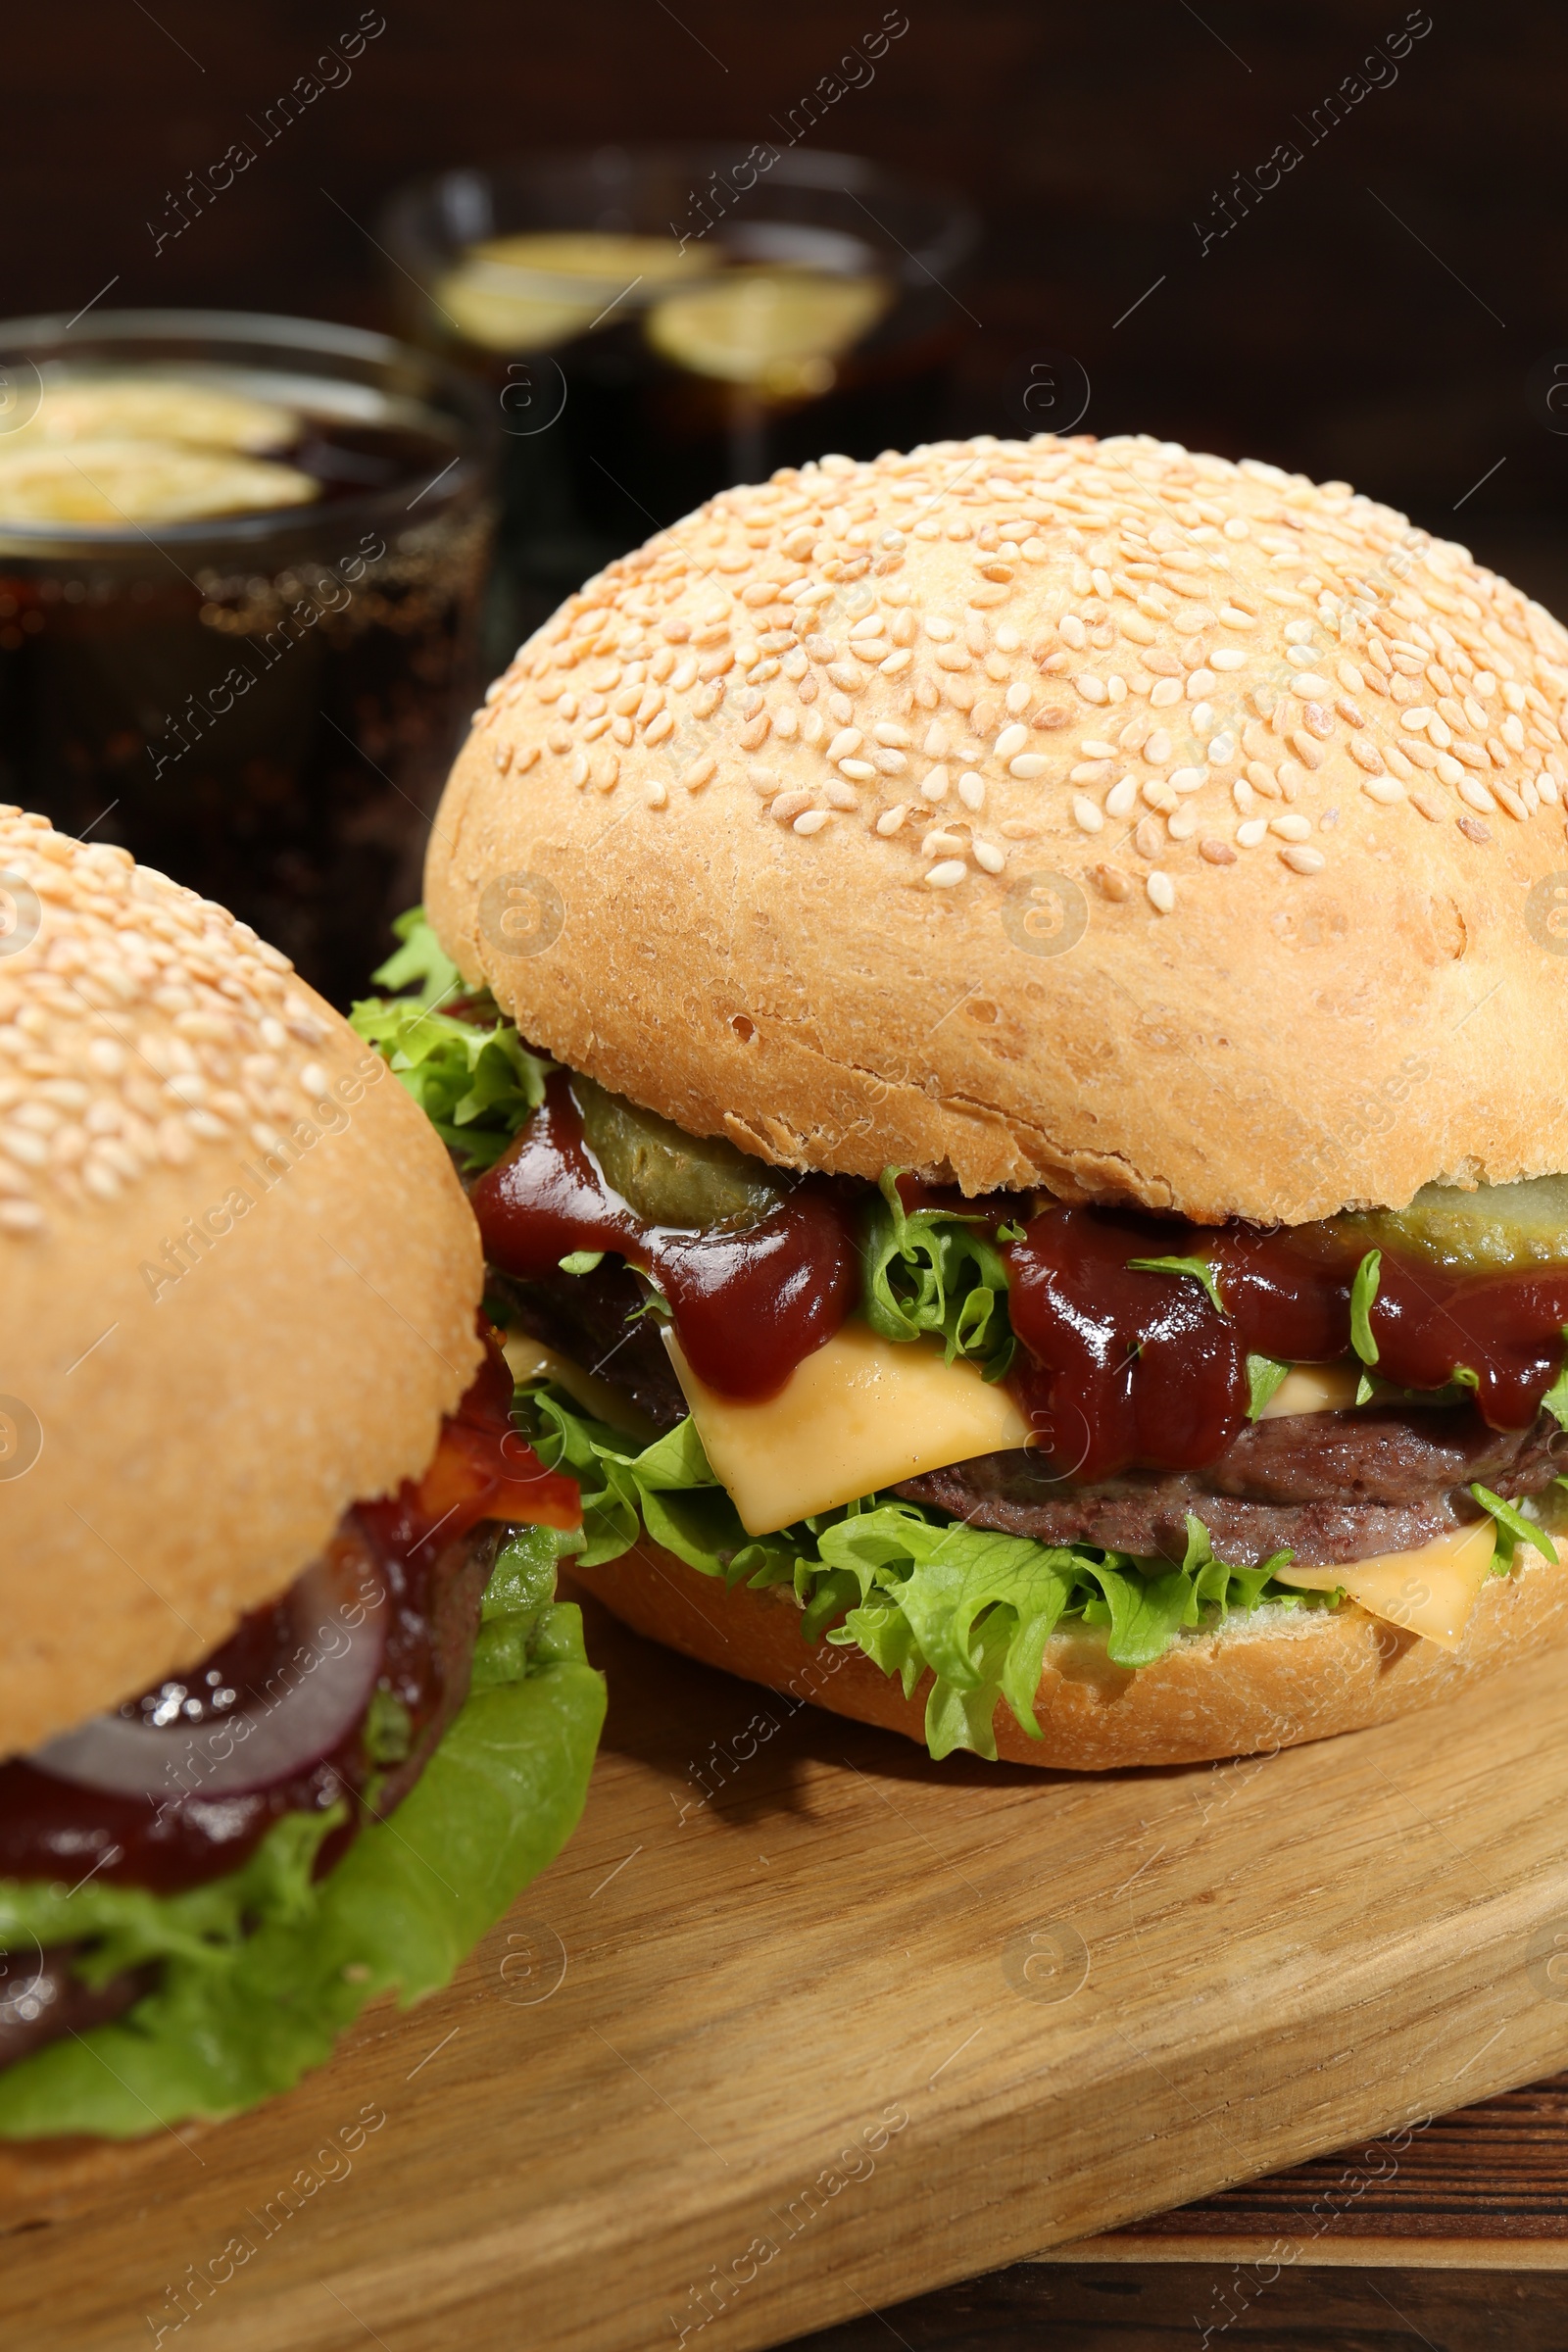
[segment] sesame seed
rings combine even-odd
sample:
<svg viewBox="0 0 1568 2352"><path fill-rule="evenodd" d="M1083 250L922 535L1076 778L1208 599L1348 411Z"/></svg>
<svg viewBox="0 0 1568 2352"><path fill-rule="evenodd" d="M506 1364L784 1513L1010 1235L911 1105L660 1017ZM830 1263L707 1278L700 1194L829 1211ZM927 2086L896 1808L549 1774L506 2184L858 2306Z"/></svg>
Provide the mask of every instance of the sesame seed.
<svg viewBox="0 0 1568 2352"><path fill-rule="evenodd" d="M1007 762L1009 774L1021 780L1035 780L1046 772L1048 761L1043 755L1031 753L1020 753Z"/></svg>
<svg viewBox="0 0 1568 2352"><path fill-rule="evenodd" d="M827 809L810 809L795 818L792 829L796 834L809 836L821 830L831 821L832 811Z"/></svg>
<svg viewBox="0 0 1568 2352"><path fill-rule="evenodd" d="M929 770L920 787L922 798L933 804L940 803L949 789L950 778L947 766L940 764Z"/></svg>
<svg viewBox="0 0 1568 2352"><path fill-rule="evenodd" d="M1183 795L1198 791L1206 780L1205 770L1195 766L1183 766L1172 771L1167 780L1172 790Z"/></svg>
<svg viewBox="0 0 1568 2352"><path fill-rule="evenodd" d="M1125 777L1110 788L1104 806L1106 814L1114 818L1122 818L1130 812L1135 804L1138 788L1136 781L1130 777Z"/></svg>
<svg viewBox="0 0 1568 2352"><path fill-rule="evenodd" d="M501 793L551 729L544 797L576 781L612 786L611 750L634 760L710 724L728 690L736 727L711 748L746 755L770 735L819 751L848 728L863 740L837 753L890 776L915 741L944 772L916 790L929 808L986 755L998 761L993 831L1005 840L1052 831L1086 799L1105 823L1124 792L1117 758L1141 758L1145 771L1230 785L1241 823L1282 802L1315 831L1342 801L1352 830L1351 762L1369 808L1396 812L1403 788L1432 770L1431 807L1451 821L1461 777L1512 822L1563 798L1564 776L1540 764L1562 748L1568 638L1512 589L1346 487L1205 458L1143 437L1062 443L1046 434L1027 441L944 442L904 457L783 470L770 486L724 493L642 551L614 561L523 649L487 700L484 780ZM84 1001L109 1007L162 985L170 1021L213 1018L179 974L149 978L97 948L72 979ZM1027 745L1097 705L1101 725L1051 764ZM1231 845L1197 825L1186 793L1166 784L1155 796L1184 838ZM844 610L845 585L887 560L898 569L873 583L878 601ZM1184 698L1196 743L1159 729L1158 717ZM33 1050L19 1030L15 1046L0 1035L0 1079ZM1014 787L1047 781L1063 777L1065 808ZM767 710L760 687L783 666L787 707ZM1121 643L1127 672L1084 668ZM1285 659L1260 676L1253 650L1272 645ZM833 791L871 784L834 764ZM1399 582L1388 578L1395 549L1410 557ZM832 717L814 740L812 704Z"/></svg>
<svg viewBox="0 0 1568 2352"><path fill-rule="evenodd" d="M901 803L878 817L875 824L875 832L884 837L890 837L900 829L909 812L907 803Z"/></svg>
<svg viewBox="0 0 1568 2352"><path fill-rule="evenodd" d="M1173 911L1176 901L1175 886L1169 876L1156 868L1148 875L1146 882L1146 890L1151 903L1159 913L1168 914Z"/></svg>
<svg viewBox="0 0 1568 2352"><path fill-rule="evenodd" d="M1323 853L1313 848L1301 846L1292 846L1280 851L1281 860L1298 873L1305 875L1321 871L1327 862Z"/></svg>
<svg viewBox="0 0 1568 2352"><path fill-rule="evenodd" d="M1268 830L1268 819L1256 816L1239 825L1236 838L1239 844L1244 848L1250 849L1258 846L1266 837Z"/></svg>
<svg viewBox="0 0 1568 2352"><path fill-rule="evenodd" d="M964 880L967 869L962 859L944 859L927 872L925 879L928 885L934 888L944 889L956 887Z"/></svg>
<svg viewBox="0 0 1568 2352"><path fill-rule="evenodd" d="M1230 844L1221 839L1209 837L1199 843L1200 856L1207 861L1216 864L1229 864L1237 862L1237 854Z"/></svg>
<svg viewBox="0 0 1568 2352"><path fill-rule="evenodd" d="M1102 829L1104 817L1100 808L1082 792L1073 796L1071 806L1075 821L1081 830L1090 835Z"/></svg>

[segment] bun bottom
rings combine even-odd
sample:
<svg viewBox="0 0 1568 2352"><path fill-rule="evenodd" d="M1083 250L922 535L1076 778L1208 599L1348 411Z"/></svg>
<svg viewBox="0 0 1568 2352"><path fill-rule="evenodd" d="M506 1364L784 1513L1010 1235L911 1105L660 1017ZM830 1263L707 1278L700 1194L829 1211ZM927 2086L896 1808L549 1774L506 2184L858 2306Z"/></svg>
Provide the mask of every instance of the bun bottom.
<svg viewBox="0 0 1568 2352"><path fill-rule="evenodd" d="M1268 1606L1209 1633L1184 1636L1158 1660L1136 1671L1111 1664L1096 1628L1059 1633L1048 1641L1037 1705L1042 1738L1031 1740L1000 1703L994 1725L999 1757L1016 1763L1075 1772L1199 1762L1290 1746L1393 1720L1451 1696L1568 1635L1568 1592L1557 1572L1532 1550L1524 1566L1485 1584L1458 1648L1451 1651L1347 1603L1332 1611ZM728 1590L645 1539L618 1560L568 1573L631 1628L692 1658L848 1717L898 1732L923 1744L926 1682L906 1700L901 1685L856 1648L805 1643L789 1588Z"/></svg>

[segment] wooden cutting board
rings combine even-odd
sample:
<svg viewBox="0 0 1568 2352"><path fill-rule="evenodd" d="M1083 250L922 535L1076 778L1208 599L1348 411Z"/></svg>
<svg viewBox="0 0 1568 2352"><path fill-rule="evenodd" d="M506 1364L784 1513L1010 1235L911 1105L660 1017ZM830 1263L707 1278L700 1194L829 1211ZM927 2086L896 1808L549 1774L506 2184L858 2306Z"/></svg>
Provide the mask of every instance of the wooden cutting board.
<svg viewBox="0 0 1568 2352"><path fill-rule="evenodd" d="M760 2347L1532 2079L1568 2060L1568 1654L1412 1722L1257 1760L1087 1780L949 1761L653 1650L590 1607L590 1648L612 1677L611 1719L585 1820L573 1842L442 1995L411 2012L369 2011L331 2068L255 2117L160 2140L86 2180L33 2166L0 2259L9 2340L74 2352L142 2343L264 2352L416 2352Z"/></svg>

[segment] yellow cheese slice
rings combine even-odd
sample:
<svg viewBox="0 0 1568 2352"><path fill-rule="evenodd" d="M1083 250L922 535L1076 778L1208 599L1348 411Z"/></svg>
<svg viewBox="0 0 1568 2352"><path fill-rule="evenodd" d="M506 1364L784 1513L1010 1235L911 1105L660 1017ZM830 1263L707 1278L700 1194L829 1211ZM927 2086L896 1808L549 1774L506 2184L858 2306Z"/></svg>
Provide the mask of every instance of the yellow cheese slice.
<svg viewBox="0 0 1568 2352"><path fill-rule="evenodd" d="M1494 1547L1494 1526L1489 1518L1439 1537L1424 1546L1344 1565L1321 1568L1288 1566L1276 1571L1276 1582L1303 1590L1330 1591L1341 1588L1367 1612L1455 1649L1490 1569Z"/></svg>
<svg viewBox="0 0 1568 2352"><path fill-rule="evenodd" d="M780 1396L764 1403L740 1402L717 1395L695 1376L667 1327L663 1338L712 1469L729 1494L749 1534L764 1534L906 1479L988 1452L1021 1447L1030 1441L1030 1426L1010 1396L961 1360L948 1366L935 1344L886 1342L861 1322L852 1322L798 1367Z"/></svg>
<svg viewBox="0 0 1568 2352"><path fill-rule="evenodd" d="M1294 1365L1259 1415L1259 1420L1350 1408L1354 1405L1360 1373L1359 1365Z"/></svg>

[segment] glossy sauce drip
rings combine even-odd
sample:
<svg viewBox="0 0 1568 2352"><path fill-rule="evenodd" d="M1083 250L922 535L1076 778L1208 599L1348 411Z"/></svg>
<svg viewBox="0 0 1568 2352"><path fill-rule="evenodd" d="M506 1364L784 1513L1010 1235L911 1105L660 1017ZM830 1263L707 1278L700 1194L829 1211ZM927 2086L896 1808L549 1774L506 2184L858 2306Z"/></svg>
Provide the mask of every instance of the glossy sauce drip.
<svg viewBox="0 0 1568 2352"><path fill-rule="evenodd" d="M0 1878L43 1879L73 1887L85 1879L176 1892L238 1868L281 1813L325 1810L347 1794L352 1816L320 1848L317 1874L328 1869L352 1840L374 1782L374 1810L383 1815L406 1793L466 1688L478 1575L485 1569L469 1539L483 1519L541 1520L567 1527L581 1520L576 1483L546 1470L511 1424L512 1379L493 1341L477 1377L445 1427L426 1475L384 1499L348 1512L334 1540L357 1554L356 1586L367 1622L384 1634L380 1682L409 1712L410 1757L382 1776L367 1750L363 1717L331 1751L289 1778L260 1789L216 1797L181 1792L174 1800L107 1793L57 1777L19 1757L0 1765ZM301 1627L286 1596L250 1614L212 1656L126 1709L145 1714L175 1682L184 1686L200 1712L183 1708L172 1730L172 1752L178 1754L180 1729L261 1703L298 1654Z"/></svg>
<svg viewBox="0 0 1568 2352"><path fill-rule="evenodd" d="M808 1178L773 1210L743 1230L703 1232L645 1224L607 1183L584 1141L581 1117L566 1076L558 1072L547 1083L546 1099L509 1152L474 1187L471 1198L490 1262L515 1280L555 1277L562 1259L579 1250L614 1251L648 1275L666 1301L681 1348L698 1378L722 1395L758 1402L779 1394L798 1364L832 1338L858 1298L858 1250L853 1211L843 1188L829 1179Z"/></svg>
<svg viewBox="0 0 1568 2352"><path fill-rule="evenodd" d="M1009 1273L1009 1312L1022 1348L1008 1378L1057 1474L1089 1482L1134 1467L1185 1472L1214 1461L1246 1427L1250 1394L1246 1357L1253 1352L1292 1362L1336 1362L1350 1353L1350 1297L1361 1250L1325 1225L1263 1232L1245 1226L1201 1227L1126 1212L1056 1205L1028 1221L1020 1241L1002 1245ZM1476 1404L1491 1428L1530 1427L1562 1362L1568 1314L1568 1268L1459 1279L1385 1251L1369 1319L1380 1378L1404 1389L1443 1389L1461 1366L1476 1375ZM1227 1312L1218 1314L1197 1278L1131 1269L1130 1258L1201 1257L1213 1271ZM994 1228L1007 1213L995 1199L967 1205Z"/></svg>

